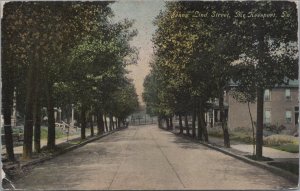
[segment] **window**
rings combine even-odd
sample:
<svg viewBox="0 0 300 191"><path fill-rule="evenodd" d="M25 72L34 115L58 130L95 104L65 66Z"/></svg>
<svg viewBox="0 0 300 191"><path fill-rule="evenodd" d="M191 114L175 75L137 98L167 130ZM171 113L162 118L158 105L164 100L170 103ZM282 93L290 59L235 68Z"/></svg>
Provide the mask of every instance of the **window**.
<svg viewBox="0 0 300 191"><path fill-rule="evenodd" d="M271 111L269 110L265 110L265 116L264 114L265 124L270 124L271 122Z"/></svg>
<svg viewBox="0 0 300 191"><path fill-rule="evenodd" d="M288 111L286 111L285 115L286 123L291 123L292 121L292 113L289 109Z"/></svg>
<svg viewBox="0 0 300 191"><path fill-rule="evenodd" d="M271 99L270 90L268 89L266 89L264 93L264 100L266 101L270 101Z"/></svg>
<svg viewBox="0 0 300 191"><path fill-rule="evenodd" d="M291 100L291 93L290 89L285 89L285 99L287 100Z"/></svg>

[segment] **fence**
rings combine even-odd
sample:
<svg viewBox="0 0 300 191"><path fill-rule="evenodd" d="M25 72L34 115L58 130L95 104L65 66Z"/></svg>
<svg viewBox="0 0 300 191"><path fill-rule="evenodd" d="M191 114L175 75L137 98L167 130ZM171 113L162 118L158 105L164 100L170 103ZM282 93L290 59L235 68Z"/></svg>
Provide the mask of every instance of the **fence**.
<svg viewBox="0 0 300 191"><path fill-rule="evenodd" d="M134 115L130 116L127 120L129 123L129 125L143 125L156 124L157 122L157 117L155 116L151 117L153 116L145 115Z"/></svg>

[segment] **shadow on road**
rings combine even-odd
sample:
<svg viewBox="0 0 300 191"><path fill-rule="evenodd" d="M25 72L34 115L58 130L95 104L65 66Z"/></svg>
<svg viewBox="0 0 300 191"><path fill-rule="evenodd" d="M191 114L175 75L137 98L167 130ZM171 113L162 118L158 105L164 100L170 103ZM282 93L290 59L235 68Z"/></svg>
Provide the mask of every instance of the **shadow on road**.
<svg viewBox="0 0 300 191"><path fill-rule="evenodd" d="M198 148L202 145L199 145L199 144L194 141L196 140L191 140L191 138L186 136L182 137L179 135L173 135L175 134L168 132L170 133L166 133L166 137L167 136L171 139L175 139L172 142L178 145L182 148L187 149L200 149ZM201 147L202 150L209 150L209 148L205 147Z"/></svg>

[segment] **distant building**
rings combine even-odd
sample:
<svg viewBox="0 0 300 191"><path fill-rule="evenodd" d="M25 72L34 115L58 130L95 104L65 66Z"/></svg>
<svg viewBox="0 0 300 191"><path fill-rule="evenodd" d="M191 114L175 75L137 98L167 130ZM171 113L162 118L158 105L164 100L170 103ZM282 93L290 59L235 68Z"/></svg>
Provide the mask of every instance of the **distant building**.
<svg viewBox="0 0 300 191"><path fill-rule="evenodd" d="M290 81L288 85L281 85L276 87L272 89L266 89L264 96L264 125L269 126L274 125L278 127L283 125L286 133L292 133L296 131L299 123L299 82L298 80ZM247 104L236 101L229 92L226 92L224 96L226 117L229 129L242 128L251 128L251 122ZM214 104L213 110L207 113L206 117L206 121L211 123L207 125L219 126L220 117L218 104L217 101ZM250 105L250 109L254 123L256 123L256 103Z"/></svg>

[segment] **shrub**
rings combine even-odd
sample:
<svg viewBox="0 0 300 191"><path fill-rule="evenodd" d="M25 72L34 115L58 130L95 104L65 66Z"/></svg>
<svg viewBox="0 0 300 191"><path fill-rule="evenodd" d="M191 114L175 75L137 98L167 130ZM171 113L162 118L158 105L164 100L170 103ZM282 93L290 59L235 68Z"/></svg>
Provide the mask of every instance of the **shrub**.
<svg viewBox="0 0 300 191"><path fill-rule="evenodd" d="M223 137L223 132L221 128L208 128L208 134L209 136L218 137Z"/></svg>
<svg viewBox="0 0 300 191"><path fill-rule="evenodd" d="M263 139L265 145L275 146L278 145L289 144L293 144L298 145L299 143L299 141L297 137L295 137L287 135L283 135L275 134L277 135L273 135L266 137L264 137L264 141Z"/></svg>
<svg viewBox="0 0 300 191"><path fill-rule="evenodd" d="M253 142L253 140L252 133L238 132L233 132L230 134L230 138L233 140L234 140L246 143L252 144Z"/></svg>
<svg viewBox="0 0 300 191"><path fill-rule="evenodd" d="M238 127L233 129L232 128L232 132L252 132L252 129L250 128L242 127Z"/></svg>
<svg viewBox="0 0 300 191"><path fill-rule="evenodd" d="M48 135L48 131L47 127L43 126L41 128L41 139L47 139ZM63 138L61 137L67 136L60 128L56 128L55 133L56 133L55 136L56 140L58 138Z"/></svg>
<svg viewBox="0 0 300 191"><path fill-rule="evenodd" d="M277 134L281 133L282 131L286 129L287 128L283 125L276 125L272 124L270 125L264 125L264 129L265 129Z"/></svg>

